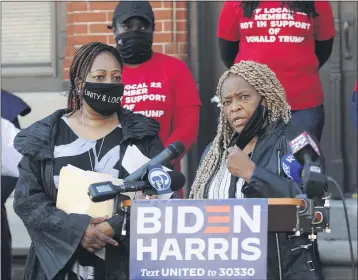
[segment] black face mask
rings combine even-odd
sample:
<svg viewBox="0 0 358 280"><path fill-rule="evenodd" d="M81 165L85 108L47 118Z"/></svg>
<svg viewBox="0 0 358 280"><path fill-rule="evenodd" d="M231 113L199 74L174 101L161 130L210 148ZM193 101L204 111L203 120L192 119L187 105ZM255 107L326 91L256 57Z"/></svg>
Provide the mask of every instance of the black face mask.
<svg viewBox="0 0 358 280"><path fill-rule="evenodd" d="M250 141L256 136L260 136L263 130L264 125L268 115L268 111L266 107L261 104L263 98L261 98L260 102L257 107L255 111L244 128L241 133L235 133L230 143L229 147L235 145L242 150L243 150ZM229 198L235 198L236 192L236 186L238 177L231 175L229 191Z"/></svg>
<svg viewBox="0 0 358 280"><path fill-rule="evenodd" d="M235 133L231 141L230 146L237 145L237 147L243 150L246 146L255 136L259 136L260 132L263 130L263 126L266 120L268 115L268 111L266 107L261 104L263 99L262 97L255 111L249 120L244 128L241 133Z"/></svg>
<svg viewBox="0 0 358 280"><path fill-rule="evenodd" d="M95 111L99 114L104 116L108 116L120 110L121 108L121 98L124 92L124 85L121 83L117 84L111 83L94 83L86 82L84 88L83 100Z"/></svg>
<svg viewBox="0 0 358 280"><path fill-rule="evenodd" d="M116 36L117 49L120 54L122 58L124 63L134 65L143 63L149 60L152 56L153 33L144 32L136 31L129 31L123 33Z"/></svg>

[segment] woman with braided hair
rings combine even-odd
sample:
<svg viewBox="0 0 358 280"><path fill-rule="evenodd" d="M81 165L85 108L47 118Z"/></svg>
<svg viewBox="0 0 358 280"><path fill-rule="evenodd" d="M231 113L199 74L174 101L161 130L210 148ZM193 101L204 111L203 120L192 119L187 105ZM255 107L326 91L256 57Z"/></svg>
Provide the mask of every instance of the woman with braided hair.
<svg viewBox="0 0 358 280"><path fill-rule="evenodd" d="M189 199L269 198L294 197L301 192L301 185L285 176L280 167L281 157L289 153L289 140L297 136L295 129L288 124L291 116L290 107L285 98L285 92L274 73L265 65L249 61L240 61L223 74L219 81L216 94L220 101L221 109L217 133L212 143L205 150L191 190ZM284 279L289 280L307 279L311 280L322 279L318 258L313 247L309 242L307 236L291 237L284 233L268 233L268 258L267 279L272 280Z"/></svg>
<svg viewBox="0 0 358 280"><path fill-rule="evenodd" d="M132 112L121 107L120 99L123 95L122 72L123 63L116 49L105 44L95 42L83 46L75 53L69 76L71 85L68 96L68 108L57 111L20 132L14 140L14 146L23 156L19 166L19 177L15 192L14 210L24 223L32 242L25 269L24 280L45 280L49 279L62 280L94 279L99 280L113 279L118 280L128 280L129 237L121 235L124 217L122 211L118 209L118 214L108 219L104 217L92 217L80 214L67 214L56 207L57 187L61 168L69 164L85 170L109 174L116 178L124 178L129 175L122 165L124 154L128 145L136 145L145 156L151 158L163 151L163 146L158 135L160 126L157 121ZM105 261L93 253L106 246L106 256Z"/></svg>
<svg viewBox="0 0 358 280"><path fill-rule="evenodd" d="M285 89L287 101L291 107L292 113L291 123L299 129L308 131L313 134L320 140L324 124L323 91L319 75L319 70L327 61L331 55L335 33L334 20L332 11L329 1L319 1L225 1L220 15L217 34L221 59L228 68L242 60L250 60L267 65L277 76Z"/></svg>

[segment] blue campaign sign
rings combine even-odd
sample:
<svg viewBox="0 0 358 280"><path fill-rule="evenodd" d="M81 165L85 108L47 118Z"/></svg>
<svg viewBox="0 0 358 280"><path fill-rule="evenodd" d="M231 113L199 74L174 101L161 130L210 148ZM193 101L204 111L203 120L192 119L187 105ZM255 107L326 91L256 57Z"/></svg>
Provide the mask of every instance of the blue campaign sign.
<svg viewBox="0 0 358 280"><path fill-rule="evenodd" d="M189 279L191 280L224 279L266 280L268 217L268 199L229 199L224 200L137 200L132 204L131 215L130 252L130 280L154 279L179 280Z"/></svg>

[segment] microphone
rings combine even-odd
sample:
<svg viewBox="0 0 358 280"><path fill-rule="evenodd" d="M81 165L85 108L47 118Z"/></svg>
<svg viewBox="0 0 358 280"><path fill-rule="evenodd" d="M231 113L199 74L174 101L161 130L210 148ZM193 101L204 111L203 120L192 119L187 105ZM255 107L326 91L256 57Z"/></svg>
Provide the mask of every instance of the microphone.
<svg viewBox="0 0 358 280"><path fill-rule="evenodd" d="M306 131L305 131L291 141L290 142L290 146L292 150L292 154L301 165L303 165L303 173L304 171L303 182L304 188L308 198L310 199L316 197L322 197L324 194L326 186L326 178L322 171L320 161L320 152L318 147L314 140L310 136Z"/></svg>
<svg viewBox="0 0 358 280"><path fill-rule="evenodd" d="M161 194L173 192L180 190L184 186L186 181L185 177L182 173L175 171L169 171L167 172L160 168L151 166L148 176L148 182L144 181L124 181L119 185L115 185L110 181L95 183L91 184L88 189L88 194L92 202L100 202L108 200L114 198L119 194L128 192L132 192L149 190L153 191L157 194Z"/></svg>
<svg viewBox="0 0 358 280"><path fill-rule="evenodd" d="M330 229L330 224L329 226L330 216L329 210L330 206L328 198L321 198L325 201L323 206L321 201L315 200L315 202L309 198L307 194L303 193L301 189L297 186L298 194L295 198L303 200L305 202L305 206L300 208L300 210L296 215L296 219L295 236L300 236L300 224L299 217L306 217L306 219L310 220L315 230L325 227L324 231L329 233ZM304 175L304 171L303 167L295 158L292 154L285 154L281 159L281 167L284 173L292 180L301 185L303 182ZM313 230L309 236L310 240L315 240L315 235Z"/></svg>
<svg viewBox="0 0 358 280"><path fill-rule="evenodd" d="M299 161L302 166L306 159L307 160L309 155L311 157L311 161L313 160L317 160L320 156L319 148L315 142L305 130L304 132L289 142L293 156Z"/></svg>
<svg viewBox="0 0 358 280"><path fill-rule="evenodd" d="M292 154L285 154L281 159L281 167L284 172L287 176L289 178L299 184L302 184L303 171L303 167L295 158Z"/></svg>
<svg viewBox="0 0 358 280"><path fill-rule="evenodd" d="M143 179L143 178L147 172L148 166L153 165L162 164L170 160L174 159L178 157L185 151L185 147L183 143L179 141L178 141L171 144L159 154L128 176L124 179L124 182L130 182L137 181Z"/></svg>

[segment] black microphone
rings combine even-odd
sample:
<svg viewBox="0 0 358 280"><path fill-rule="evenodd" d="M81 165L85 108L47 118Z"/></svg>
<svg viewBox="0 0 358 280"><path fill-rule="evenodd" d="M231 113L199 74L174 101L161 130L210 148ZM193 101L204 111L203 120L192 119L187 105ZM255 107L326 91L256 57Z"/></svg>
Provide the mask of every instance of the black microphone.
<svg viewBox="0 0 358 280"><path fill-rule="evenodd" d="M318 146L315 142L306 131L298 136L290 142L290 145L292 150L292 154L303 167L303 178L304 191L309 199L314 198L321 198L324 194L327 180L325 175L322 170L320 162L320 152Z"/></svg>
<svg viewBox="0 0 358 280"><path fill-rule="evenodd" d="M140 180L144 177L148 170L147 170L149 165L153 165L162 164L170 160L174 159L178 157L185 151L185 147L183 143L179 141L178 141L171 144L159 154L128 176L124 179L124 182L131 182Z"/></svg>
<svg viewBox="0 0 358 280"><path fill-rule="evenodd" d="M156 194L160 194L178 191L184 186L186 181L185 177L182 173L175 171L164 172L159 175L157 169L153 171L153 176L149 175L149 182L143 181L123 181L123 183L119 185L115 185L110 181L95 183L91 184L88 189L88 194L92 202L100 202L115 198L119 194L129 192L133 192L149 190L153 190ZM160 176L165 176L164 173L168 175L169 178L163 178ZM163 188L163 184L161 184L162 181L167 188Z"/></svg>

